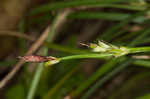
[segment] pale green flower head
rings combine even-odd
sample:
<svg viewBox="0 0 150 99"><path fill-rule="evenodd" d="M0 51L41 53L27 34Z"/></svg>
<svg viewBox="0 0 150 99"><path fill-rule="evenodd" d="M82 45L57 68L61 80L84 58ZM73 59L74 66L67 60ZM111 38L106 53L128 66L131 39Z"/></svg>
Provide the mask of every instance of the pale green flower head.
<svg viewBox="0 0 150 99"><path fill-rule="evenodd" d="M128 54L129 53L129 49L126 47L122 47L124 46L120 47L116 46L111 44L105 43L102 41L98 41L98 44L92 44L94 43L90 44L90 46L88 47L92 48L92 51L95 52L101 52L110 53L114 55L116 57L122 56Z"/></svg>

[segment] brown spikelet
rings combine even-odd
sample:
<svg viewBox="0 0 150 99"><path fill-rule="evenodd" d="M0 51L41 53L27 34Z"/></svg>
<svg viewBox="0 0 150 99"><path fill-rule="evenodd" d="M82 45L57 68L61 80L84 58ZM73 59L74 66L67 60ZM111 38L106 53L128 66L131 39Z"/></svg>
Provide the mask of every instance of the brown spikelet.
<svg viewBox="0 0 150 99"><path fill-rule="evenodd" d="M36 55L29 55L25 56L20 56L17 58L24 60L26 62L46 62L51 60L55 60L57 58L53 57L49 57Z"/></svg>

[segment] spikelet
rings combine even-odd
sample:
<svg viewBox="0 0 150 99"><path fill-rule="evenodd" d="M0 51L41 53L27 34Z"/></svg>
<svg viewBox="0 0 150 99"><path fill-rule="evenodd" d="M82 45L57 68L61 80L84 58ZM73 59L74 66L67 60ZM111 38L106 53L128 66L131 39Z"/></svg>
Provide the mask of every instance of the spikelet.
<svg viewBox="0 0 150 99"><path fill-rule="evenodd" d="M41 62L45 62L57 59L55 57L47 56L49 57L37 55L28 55L26 56L20 56L17 58L24 60L26 62L39 62L37 63Z"/></svg>

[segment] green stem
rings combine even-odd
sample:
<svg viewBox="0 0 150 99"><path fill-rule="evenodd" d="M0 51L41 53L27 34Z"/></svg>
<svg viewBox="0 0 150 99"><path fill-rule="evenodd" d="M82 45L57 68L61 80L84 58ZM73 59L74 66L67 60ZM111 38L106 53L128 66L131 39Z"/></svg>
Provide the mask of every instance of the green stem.
<svg viewBox="0 0 150 99"><path fill-rule="evenodd" d="M142 52L146 52L150 51L150 47L137 47L133 48L129 48L130 53L137 53Z"/></svg>
<svg viewBox="0 0 150 99"><path fill-rule="evenodd" d="M60 58L61 61L65 60L76 59L89 58L102 58L110 56L112 56L112 54L102 54L98 53L100 54L86 54L76 55L68 56Z"/></svg>
<svg viewBox="0 0 150 99"><path fill-rule="evenodd" d="M33 78L33 82L32 80L31 85L26 99L33 99L34 96L39 82L41 74L43 70L43 63L40 63L37 68Z"/></svg>
<svg viewBox="0 0 150 99"><path fill-rule="evenodd" d="M79 55L65 56L58 59L61 61L75 59L81 59L85 58L83 59L88 58L103 58L112 56L116 56L117 53L119 56L123 56L127 54L133 53L146 52L150 51L150 47L139 47L131 48L123 47L128 50L123 50L119 48L118 49L114 49L107 51L109 52L101 53L103 52L99 53L94 53L80 54Z"/></svg>

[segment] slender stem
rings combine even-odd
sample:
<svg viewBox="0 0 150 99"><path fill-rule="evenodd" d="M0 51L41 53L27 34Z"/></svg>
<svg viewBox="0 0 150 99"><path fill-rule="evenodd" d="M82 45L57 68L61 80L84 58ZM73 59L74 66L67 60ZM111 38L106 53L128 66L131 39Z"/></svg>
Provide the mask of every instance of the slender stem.
<svg viewBox="0 0 150 99"><path fill-rule="evenodd" d="M99 54L86 54L76 55L68 56L60 58L60 60L65 60L76 59L89 58L104 58L105 57L112 56L112 54L103 54L97 53Z"/></svg>
<svg viewBox="0 0 150 99"><path fill-rule="evenodd" d="M93 53L81 54L77 55L67 56L59 58L61 61L75 59L92 58L102 58L110 56L116 56L113 54L116 53L117 53L117 52L121 54L121 53L125 53L123 52L119 49L113 49L111 50L107 53L108 52L104 53ZM150 51L150 47L140 47L130 48L125 47L125 48L130 51L127 53L128 54L133 53L146 52ZM125 54L120 55L122 56L125 55ZM114 53L112 53L113 51Z"/></svg>
<svg viewBox="0 0 150 99"><path fill-rule="evenodd" d="M142 52L146 52L150 51L150 47L137 47L133 48L129 48L130 53L135 53Z"/></svg>
<svg viewBox="0 0 150 99"><path fill-rule="evenodd" d="M27 98L28 99L33 99L34 96L37 88L37 86L39 82L41 74L44 68L43 67L43 63L40 63L37 68L33 78L33 80L31 84L32 84L32 87L31 85L28 93Z"/></svg>

